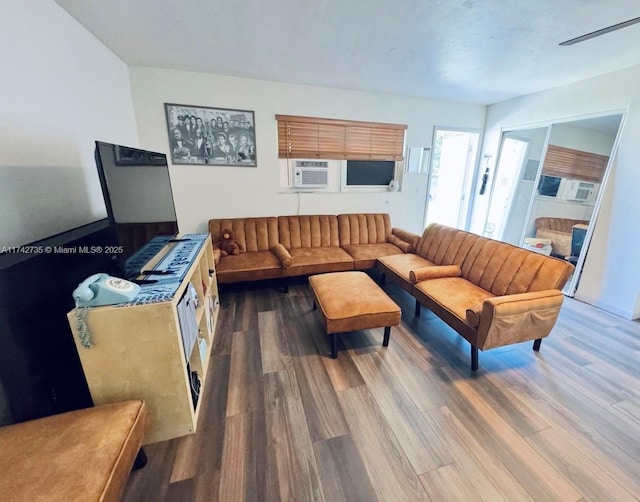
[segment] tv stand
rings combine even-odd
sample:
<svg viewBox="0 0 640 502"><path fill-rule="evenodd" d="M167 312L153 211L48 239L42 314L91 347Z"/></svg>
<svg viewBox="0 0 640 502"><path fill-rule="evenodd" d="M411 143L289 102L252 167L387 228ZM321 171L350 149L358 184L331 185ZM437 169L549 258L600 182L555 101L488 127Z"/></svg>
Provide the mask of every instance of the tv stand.
<svg viewBox="0 0 640 502"><path fill-rule="evenodd" d="M202 400L197 398L205 392L207 372L219 311L218 290L210 236L198 236L204 241L198 251L194 249L183 278L167 276L146 288L151 290L161 288L163 281L175 280L176 290L158 301L151 301L140 294L144 301L132 304L92 307L87 312L86 321L94 346L88 349L81 345L78 335L75 309L67 314L77 349L94 405L131 399L145 400L149 410L150 424L143 445L195 433ZM164 249L157 254L163 256L168 252ZM190 303L191 310L184 306ZM146 290L143 284L141 294Z"/></svg>

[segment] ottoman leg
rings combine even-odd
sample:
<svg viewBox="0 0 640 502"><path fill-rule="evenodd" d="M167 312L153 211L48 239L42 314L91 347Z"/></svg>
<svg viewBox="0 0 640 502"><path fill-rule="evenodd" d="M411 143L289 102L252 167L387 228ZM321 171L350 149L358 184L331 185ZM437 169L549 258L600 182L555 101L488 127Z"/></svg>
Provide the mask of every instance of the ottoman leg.
<svg viewBox="0 0 640 502"><path fill-rule="evenodd" d="M316 310L317 309L317 305L315 299L313 301L313 310Z"/></svg>
<svg viewBox="0 0 640 502"><path fill-rule="evenodd" d="M337 357L337 336L335 333L330 334L331 352L331 357L334 359L338 358Z"/></svg>
<svg viewBox="0 0 640 502"><path fill-rule="evenodd" d="M132 470L133 471L143 468L147 463L148 460L146 454L142 448L140 448L137 455L133 465Z"/></svg>
<svg viewBox="0 0 640 502"><path fill-rule="evenodd" d="M384 347L388 346L389 342L390 332L391 327L390 326L386 326L384 330L384 334L383 345Z"/></svg>

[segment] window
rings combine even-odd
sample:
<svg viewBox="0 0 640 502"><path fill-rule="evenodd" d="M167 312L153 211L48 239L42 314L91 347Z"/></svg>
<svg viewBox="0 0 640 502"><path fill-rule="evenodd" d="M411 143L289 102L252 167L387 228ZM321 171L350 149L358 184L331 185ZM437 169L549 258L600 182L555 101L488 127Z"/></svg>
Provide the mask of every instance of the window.
<svg viewBox="0 0 640 502"><path fill-rule="evenodd" d="M395 170L396 166L394 161L376 161L346 160L346 175L345 186L350 187L379 186L387 187L391 180L395 178Z"/></svg>
<svg viewBox="0 0 640 502"><path fill-rule="evenodd" d="M553 145L549 145L547 151L544 162L544 174L560 177L575 179L601 183L609 158L608 156L601 155L587 152Z"/></svg>
<svg viewBox="0 0 640 502"><path fill-rule="evenodd" d="M538 191L539 195L552 197L556 197L559 189L562 178L558 177L545 175L541 175L538 187Z"/></svg>
<svg viewBox="0 0 640 502"><path fill-rule="evenodd" d="M403 160L405 133L408 126L399 124L376 123L283 115L275 115L278 122L278 154L280 158L309 158L332 159L399 161Z"/></svg>

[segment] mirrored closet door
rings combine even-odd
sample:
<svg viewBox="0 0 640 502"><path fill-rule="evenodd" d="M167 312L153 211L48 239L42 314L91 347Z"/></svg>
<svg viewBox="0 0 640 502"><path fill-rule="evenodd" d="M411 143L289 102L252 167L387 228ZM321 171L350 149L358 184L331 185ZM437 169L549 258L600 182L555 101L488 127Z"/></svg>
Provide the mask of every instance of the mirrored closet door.
<svg viewBox="0 0 640 502"><path fill-rule="evenodd" d="M485 236L570 261L576 266L576 271L565 289L565 294L572 297L577 287L611 164L623 116L622 112L576 120L558 121L544 127L503 130L485 230Z"/></svg>

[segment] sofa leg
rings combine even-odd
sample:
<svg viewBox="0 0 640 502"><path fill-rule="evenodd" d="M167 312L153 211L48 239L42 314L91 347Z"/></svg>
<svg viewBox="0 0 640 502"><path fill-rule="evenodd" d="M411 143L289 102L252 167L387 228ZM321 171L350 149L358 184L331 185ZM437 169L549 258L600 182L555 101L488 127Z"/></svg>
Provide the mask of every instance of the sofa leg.
<svg viewBox="0 0 640 502"><path fill-rule="evenodd" d="M389 343L390 333L391 326L386 326L384 330L384 334L383 345L385 347L387 347Z"/></svg>
<svg viewBox="0 0 640 502"><path fill-rule="evenodd" d="M331 352L331 357L334 359L338 358L337 357L337 334L333 333L328 336L330 336Z"/></svg>
<svg viewBox="0 0 640 502"><path fill-rule="evenodd" d="M415 314L414 312L415 317L420 317L421 307L421 305L417 299L415 302Z"/></svg>
<svg viewBox="0 0 640 502"><path fill-rule="evenodd" d="M286 278L282 280L278 281L275 286L275 290L281 293L286 294L288 293L288 282L286 282Z"/></svg>
<svg viewBox="0 0 640 502"><path fill-rule="evenodd" d="M472 345L471 346L471 370L473 371L477 371L479 366L478 363L478 348Z"/></svg>
<svg viewBox="0 0 640 502"><path fill-rule="evenodd" d="M313 310L316 310L317 309L317 305L315 299L313 301Z"/></svg>
<svg viewBox="0 0 640 502"><path fill-rule="evenodd" d="M541 344L542 340L541 338L534 340L533 349L535 351L539 351L540 349Z"/></svg>
<svg viewBox="0 0 640 502"><path fill-rule="evenodd" d="M148 460L146 454L142 448L140 448L136 457L133 464L132 471L134 471L142 468L146 465Z"/></svg>
<svg viewBox="0 0 640 502"><path fill-rule="evenodd" d="M384 286L385 284L386 279L386 275L383 271L380 276L380 286Z"/></svg>

